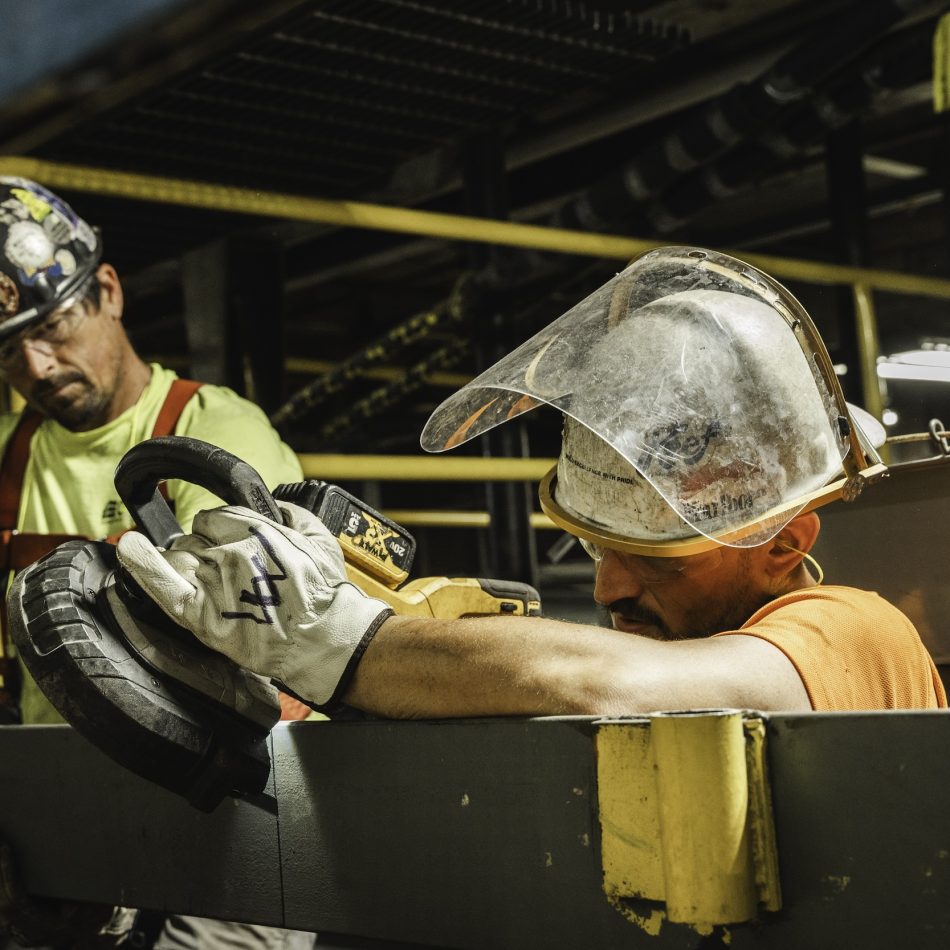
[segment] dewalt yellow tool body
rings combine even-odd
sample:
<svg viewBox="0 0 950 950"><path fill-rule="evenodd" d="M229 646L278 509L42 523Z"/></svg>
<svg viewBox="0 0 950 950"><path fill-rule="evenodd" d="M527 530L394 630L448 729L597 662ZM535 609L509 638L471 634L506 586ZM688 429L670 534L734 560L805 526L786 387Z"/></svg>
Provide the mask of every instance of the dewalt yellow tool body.
<svg viewBox="0 0 950 950"><path fill-rule="evenodd" d="M341 544L349 578L369 595L385 601L400 615L450 619L459 617L502 614L519 615L536 615L540 613L540 599L535 589L524 583L472 578L429 577L407 581L415 551L415 540L405 529L342 488L320 481L311 480L300 483L279 486L273 494L276 499L292 502L315 513Z"/></svg>
<svg viewBox="0 0 950 950"><path fill-rule="evenodd" d="M21 658L48 699L71 725L121 765L187 798L196 807L211 811L228 794L260 798L271 772L267 736L281 715L275 685L204 646L187 631L172 623L120 570L113 545L98 541L68 541L18 575L7 598L11 633ZM448 618L465 616L540 613L539 594L526 584L465 578L429 577L407 582L416 544L409 532L340 487L317 481L280 486L272 496L254 469L225 450L191 438L172 436L147 441L132 448L117 466L115 484L138 528L156 545L167 547L183 532L159 490L160 481L174 477L201 485L231 504L243 505L278 522L282 519L275 497L304 506L315 512L341 543L350 579L368 593L389 603L397 614Z"/></svg>

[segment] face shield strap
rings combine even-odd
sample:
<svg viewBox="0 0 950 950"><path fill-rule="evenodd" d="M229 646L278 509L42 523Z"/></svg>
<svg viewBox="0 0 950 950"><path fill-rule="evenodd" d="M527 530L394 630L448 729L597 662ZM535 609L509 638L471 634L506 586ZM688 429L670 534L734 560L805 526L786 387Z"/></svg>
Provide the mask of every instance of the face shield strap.
<svg viewBox="0 0 950 950"><path fill-rule="evenodd" d="M559 528L574 536L621 552L654 557L680 557L698 554L723 546L740 546L737 542L761 529L763 522L780 517L785 524L797 515L807 513L835 500L845 498L849 477L841 478L792 502L771 509L755 520L730 531L711 537L699 534L687 538L668 540L636 539L617 534L584 521L562 507L556 500L557 468L555 464L543 478L539 487L539 499L543 511ZM880 477L887 471L884 465L874 465L859 473L863 479L869 481Z"/></svg>

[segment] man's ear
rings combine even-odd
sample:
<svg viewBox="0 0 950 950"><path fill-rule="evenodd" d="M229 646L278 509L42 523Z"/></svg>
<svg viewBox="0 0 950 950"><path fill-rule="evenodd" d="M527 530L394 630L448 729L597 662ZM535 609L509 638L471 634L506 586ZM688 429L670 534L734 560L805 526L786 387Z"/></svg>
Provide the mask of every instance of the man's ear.
<svg viewBox="0 0 950 950"><path fill-rule="evenodd" d="M107 263L101 263L97 269L96 276L100 285L100 312L114 319L120 320L123 314L124 306L124 295L118 276L113 266Z"/></svg>
<svg viewBox="0 0 950 950"><path fill-rule="evenodd" d="M820 519L814 511L794 517L772 541L769 546L766 559L766 568L769 575L774 578L784 577L801 564L803 553L808 553L815 542L820 530Z"/></svg>

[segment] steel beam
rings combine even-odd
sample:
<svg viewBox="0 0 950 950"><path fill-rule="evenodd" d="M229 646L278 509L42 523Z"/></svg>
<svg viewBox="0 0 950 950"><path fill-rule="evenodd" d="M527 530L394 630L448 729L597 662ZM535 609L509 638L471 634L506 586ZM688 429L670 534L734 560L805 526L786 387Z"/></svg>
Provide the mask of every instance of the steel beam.
<svg viewBox="0 0 950 950"><path fill-rule="evenodd" d="M267 924L279 924L283 916L277 816L246 802L229 800L210 815L199 812L179 798L116 765L68 726L0 727L0 833L11 845L21 868L25 887L33 894L92 901Z"/></svg>
<svg viewBox="0 0 950 950"><path fill-rule="evenodd" d="M722 946L797 950L803 946L945 947L950 931L950 715L925 713L771 716L765 722L783 905L779 913L761 909L753 923L702 928L669 922L662 901L606 898L601 850L601 805L610 779L598 761L598 735L604 728L642 730L644 720L514 719L425 722L306 722L279 726L273 736L273 791L279 802L279 820L247 802L227 802L209 816L108 762L68 727L8 727L0 730L0 832L14 844L33 893L129 904L441 947L554 948L676 948ZM707 797L701 786L694 797L698 808ZM616 810L621 785L610 789Z"/></svg>

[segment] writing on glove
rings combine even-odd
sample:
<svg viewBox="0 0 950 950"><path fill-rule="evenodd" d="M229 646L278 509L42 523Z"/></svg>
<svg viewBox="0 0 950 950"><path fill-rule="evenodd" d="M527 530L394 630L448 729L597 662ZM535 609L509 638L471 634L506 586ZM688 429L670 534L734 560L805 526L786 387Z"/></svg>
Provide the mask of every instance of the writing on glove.
<svg viewBox="0 0 950 950"><path fill-rule="evenodd" d="M191 534L178 537L167 551L157 548L139 532L128 532L118 541L117 554L121 566L163 612L206 644L245 668L278 681L290 691L324 710L337 705L376 629L393 612L386 603L368 596L348 580L340 545L315 515L298 506L278 501L285 524L278 524L244 507L232 506L201 512L195 517Z"/></svg>

